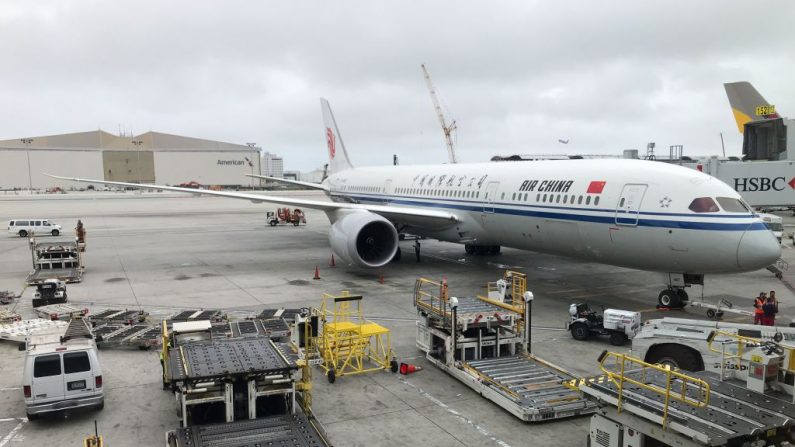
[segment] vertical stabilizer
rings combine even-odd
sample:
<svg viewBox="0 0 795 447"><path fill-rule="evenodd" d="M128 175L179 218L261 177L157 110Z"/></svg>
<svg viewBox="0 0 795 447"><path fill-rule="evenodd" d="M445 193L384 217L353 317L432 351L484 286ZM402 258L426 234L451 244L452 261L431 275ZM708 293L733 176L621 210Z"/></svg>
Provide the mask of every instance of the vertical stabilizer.
<svg viewBox="0 0 795 447"><path fill-rule="evenodd" d="M740 133L743 133L745 124L749 122L780 117L775 110L775 106L768 103L754 87L749 82L743 81L724 84L725 89Z"/></svg>
<svg viewBox="0 0 795 447"><path fill-rule="evenodd" d="M320 98L324 126L324 130L328 151L329 158L328 171L329 175L349 169L353 167L350 161L329 104L326 99Z"/></svg>

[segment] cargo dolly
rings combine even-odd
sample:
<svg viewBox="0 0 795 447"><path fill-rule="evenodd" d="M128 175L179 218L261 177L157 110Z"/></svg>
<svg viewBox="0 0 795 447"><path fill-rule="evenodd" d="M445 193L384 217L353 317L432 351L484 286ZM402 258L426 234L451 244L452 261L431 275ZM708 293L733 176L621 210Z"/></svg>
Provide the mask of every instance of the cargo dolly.
<svg viewBox="0 0 795 447"><path fill-rule="evenodd" d="M30 244L33 270L28 276L26 282L30 285L40 284L48 279L57 279L69 283L81 282L84 270L83 255L86 246L76 241L54 241L40 242L32 237Z"/></svg>
<svg viewBox="0 0 795 447"><path fill-rule="evenodd" d="M665 365L653 364L622 354L604 351L598 359L603 376L572 381L573 386L598 403L599 407L591 422L588 444L609 447L645 445L708 446L775 446L792 445L795 441L795 400L793 396L793 379L795 372L795 346L735 336L737 346L725 346L730 343L722 339L718 348L729 364L744 365L748 368L728 368L718 373L704 371L690 372L677 370Z"/></svg>
<svg viewBox="0 0 795 447"><path fill-rule="evenodd" d="M161 341L161 330L158 325L138 324L109 323L100 325L94 327L94 332L96 336L97 346L103 348L136 347L143 350L146 350L159 345Z"/></svg>
<svg viewBox="0 0 795 447"><path fill-rule="evenodd" d="M144 322L149 314L143 310L113 309L107 309L97 313L91 314L88 318L92 325L96 326L104 324L134 324Z"/></svg>
<svg viewBox="0 0 795 447"><path fill-rule="evenodd" d="M307 308L295 309L279 308L277 309L272 308L268 309L264 309L256 318L261 319L265 319L282 318L289 323L294 323L296 319L296 316L305 316L309 314L310 310Z"/></svg>
<svg viewBox="0 0 795 447"><path fill-rule="evenodd" d="M508 270L504 278L488 285L488 296L457 298L448 296L447 284L418 278L415 286L414 301L419 317L417 324L417 347L426 353L427 360L467 385L483 396L522 420L535 422L588 414L595 412L596 404L564 385L572 376L560 368L533 355L530 349L531 341L530 323L532 294L526 290L526 275Z"/></svg>
<svg viewBox="0 0 795 447"><path fill-rule="evenodd" d="M88 313L88 309L83 307L76 306L71 304L62 303L60 304L53 304L41 306L33 308L34 312L39 318L55 320L62 320L67 321L74 318L80 318L85 317Z"/></svg>
<svg viewBox="0 0 795 447"><path fill-rule="evenodd" d="M280 339L289 336L289 327L283 319L279 318L272 318L264 320L260 319L246 320L239 320L216 323L211 323L211 327L210 331L213 338L226 337L270 337L276 339Z"/></svg>

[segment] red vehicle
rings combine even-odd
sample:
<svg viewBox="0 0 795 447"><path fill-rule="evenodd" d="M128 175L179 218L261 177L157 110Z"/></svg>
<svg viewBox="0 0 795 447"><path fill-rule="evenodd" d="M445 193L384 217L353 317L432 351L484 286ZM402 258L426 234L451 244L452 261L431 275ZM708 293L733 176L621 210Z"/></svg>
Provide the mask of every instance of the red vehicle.
<svg viewBox="0 0 795 447"><path fill-rule="evenodd" d="M288 224L292 223L295 227L302 223L306 224L306 219L304 213L299 209L292 210L289 208L279 208L274 212L269 212L266 214L269 225L274 226L278 224Z"/></svg>
<svg viewBox="0 0 795 447"><path fill-rule="evenodd" d="M202 185L199 183L195 181L191 181L183 183L176 185L180 187L187 188L200 189Z"/></svg>

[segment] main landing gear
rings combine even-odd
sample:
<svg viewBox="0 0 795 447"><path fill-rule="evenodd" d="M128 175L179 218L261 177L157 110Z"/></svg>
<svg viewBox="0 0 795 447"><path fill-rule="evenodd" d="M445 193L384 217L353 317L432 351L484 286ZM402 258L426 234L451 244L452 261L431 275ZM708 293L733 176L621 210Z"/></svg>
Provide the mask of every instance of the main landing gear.
<svg viewBox="0 0 795 447"><path fill-rule="evenodd" d="M497 245L483 245L465 244L465 250L467 254L486 255L498 255L501 251L501 246Z"/></svg>

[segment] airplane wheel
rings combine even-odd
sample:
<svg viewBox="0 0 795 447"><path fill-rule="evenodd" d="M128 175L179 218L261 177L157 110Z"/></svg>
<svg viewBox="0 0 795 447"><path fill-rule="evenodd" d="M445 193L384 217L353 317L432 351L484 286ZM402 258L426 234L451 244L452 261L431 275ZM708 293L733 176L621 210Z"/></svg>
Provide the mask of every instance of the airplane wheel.
<svg viewBox="0 0 795 447"><path fill-rule="evenodd" d="M678 296L681 303L682 304L690 299L687 293L684 289L677 289L676 292Z"/></svg>
<svg viewBox="0 0 795 447"><path fill-rule="evenodd" d="M331 384L335 383L336 377L335 371L333 369L328 371L327 378L328 382Z"/></svg>
<svg viewBox="0 0 795 447"><path fill-rule="evenodd" d="M680 299L678 294L674 290L670 289L666 289L659 294L658 300L660 305L664 307L671 308L675 308L680 307Z"/></svg>
<svg viewBox="0 0 795 447"><path fill-rule="evenodd" d="M28 234L26 230L20 230L18 234L19 234L20 237L26 237Z"/></svg>

